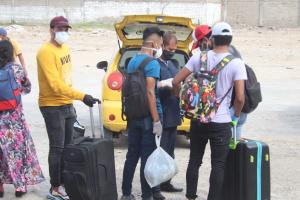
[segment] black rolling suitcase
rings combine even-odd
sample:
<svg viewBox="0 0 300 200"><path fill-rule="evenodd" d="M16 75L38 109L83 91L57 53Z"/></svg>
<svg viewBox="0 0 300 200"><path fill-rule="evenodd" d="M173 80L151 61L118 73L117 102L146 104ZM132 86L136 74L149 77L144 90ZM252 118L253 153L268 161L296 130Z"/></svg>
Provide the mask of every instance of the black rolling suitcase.
<svg viewBox="0 0 300 200"><path fill-rule="evenodd" d="M227 160L225 171L224 184L223 191L222 200L270 200L270 158L269 149L268 145L263 142L245 139L240 140L236 142L236 128L234 128L233 133L233 138L230 145L230 151Z"/></svg>
<svg viewBox="0 0 300 200"><path fill-rule="evenodd" d="M73 144L67 145L64 151L64 182L67 194L68 194L71 200L117 200L117 193L115 169L113 140L103 139L103 129L102 125L100 126L102 138L96 138L95 133L93 111L90 107L90 113L93 138L87 137L82 137L75 140ZM100 105L98 102L100 124L101 122L101 110Z"/></svg>

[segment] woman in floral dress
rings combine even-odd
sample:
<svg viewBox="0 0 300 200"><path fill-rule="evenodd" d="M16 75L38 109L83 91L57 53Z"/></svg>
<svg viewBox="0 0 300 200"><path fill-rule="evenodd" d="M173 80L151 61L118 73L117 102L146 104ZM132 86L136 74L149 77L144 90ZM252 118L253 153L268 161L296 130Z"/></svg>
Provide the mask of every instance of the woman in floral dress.
<svg viewBox="0 0 300 200"><path fill-rule="evenodd" d="M3 111L0 110L0 197L2 197L4 193L3 184L13 184L15 188L15 193L16 197L20 197L27 192L27 185L35 185L45 180L41 170L37 157L35 149L23 112L22 103L20 103L15 110ZM13 72L21 94L25 94L29 93L31 89L31 85L27 77L24 69L19 65L13 64L12 66ZM10 42L6 41L0 41L0 70L7 64L13 63L13 48Z"/></svg>

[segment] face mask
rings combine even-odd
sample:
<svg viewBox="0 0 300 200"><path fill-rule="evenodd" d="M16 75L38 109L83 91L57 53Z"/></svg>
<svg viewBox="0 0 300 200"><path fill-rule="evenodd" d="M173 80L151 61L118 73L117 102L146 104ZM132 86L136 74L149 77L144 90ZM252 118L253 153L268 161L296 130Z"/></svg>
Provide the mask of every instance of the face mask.
<svg viewBox="0 0 300 200"><path fill-rule="evenodd" d="M155 52L153 56L153 57L158 58L160 58L163 52L162 48L160 47L159 49L146 47L142 47L142 48L151 50Z"/></svg>
<svg viewBox="0 0 300 200"><path fill-rule="evenodd" d="M170 60L175 54L176 53L171 51L165 50L163 50L163 56L166 60Z"/></svg>
<svg viewBox="0 0 300 200"><path fill-rule="evenodd" d="M163 52L162 48L160 47L159 49L155 49L156 53L154 55L155 58L160 58L162 56Z"/></svg>
<svg viewBox="0 0 300 200"><path fill-rule="evenodd" d="M63 31L61 32L56 32L55 35L55 40L58 44L62 45L62 44L66 43L69 37L69 34L67 32Z"/></svg>
<svg viewBox="0 0 300 200"><path fill-rule="evenodd" d="M200 50L203 51L207 51L208 50L208 46L207 43L203 42L199 45Z"/></svg>

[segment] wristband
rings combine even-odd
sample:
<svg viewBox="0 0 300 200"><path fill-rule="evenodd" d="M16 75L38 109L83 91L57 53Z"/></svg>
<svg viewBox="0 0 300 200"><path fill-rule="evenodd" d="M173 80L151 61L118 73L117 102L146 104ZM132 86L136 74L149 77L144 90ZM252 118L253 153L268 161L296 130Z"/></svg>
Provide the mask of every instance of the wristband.
<svg viewBox="0 0 300 200"><path fill-rule="evenodd" d="M236 117L235 114L232 118L232 122L231 122L233 126L237 126L239 119L239 117Z"/></svg>

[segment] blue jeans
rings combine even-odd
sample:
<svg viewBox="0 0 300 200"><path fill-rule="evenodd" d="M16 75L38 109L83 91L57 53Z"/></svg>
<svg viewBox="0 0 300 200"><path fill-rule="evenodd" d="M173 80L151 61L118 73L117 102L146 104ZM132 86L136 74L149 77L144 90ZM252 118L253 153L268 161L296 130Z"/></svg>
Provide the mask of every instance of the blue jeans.
<svg viewBox="0 0 300 200"><path fill-rule="evenodd" d="M247 118L247 113L245 113L241 112L240 116L236 129L236 135L237 139L240 139L241 137L242 127L245 123ZM230 113L232 117L233 116L235 111L233 107L230 109Z"/></svg>
<svg viewBox="0 0 300 200"><path fill-rule="evenodd" d="M127 196L131 194L132 190L132 183L135 171L139 158L141 158L140 177L142 193L142 199L152 198L152 191L145 178L144 173L144 168L147 160L150 155L156 148L155 141L155 136L153 133L153 125L151 117L148 117L142 120L136 120L128 121L128 150L124 167L123 176L122 189L123 195Z"/></svg>

